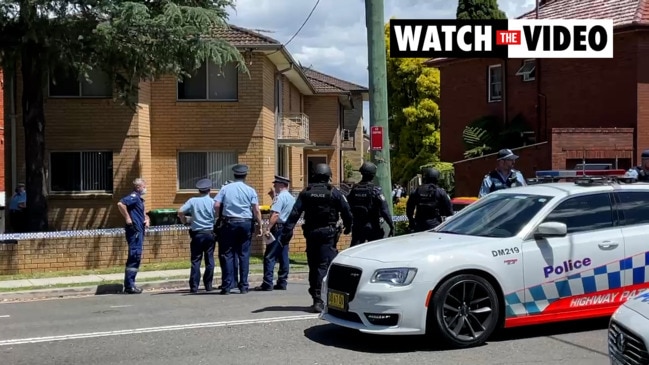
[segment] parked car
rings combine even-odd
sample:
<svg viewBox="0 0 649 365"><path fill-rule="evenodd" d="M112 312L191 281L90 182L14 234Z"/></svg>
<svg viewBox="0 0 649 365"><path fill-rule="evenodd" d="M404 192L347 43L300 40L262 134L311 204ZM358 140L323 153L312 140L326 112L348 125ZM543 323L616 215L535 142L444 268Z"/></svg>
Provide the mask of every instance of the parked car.
<svg viewBox="0 0 649 365"><path fill-rule="evenodd" d="M649 271L649 247L646 239L649 228L649 184L640 183L620 185L605 177L579 179L575 182L541 184L496 191L471 204L431 231L388 238L345 249L334 259L323 282L322 296L326 305L320 317L329 322L366 333L392 335L431 334L457 348L475 346L487 341L497 328L523 326L568 320L610 316L622 303L641 289L649 288L648 277L639 274Z"/></svg>
<svg viewBox="0 0 649 365"><path fill-rule="evenodd" d="M633 298L630 299L618 308L610 320L608 332L608 349L611 365L626 365L649 364L649 291L645 290Z"/></svg>

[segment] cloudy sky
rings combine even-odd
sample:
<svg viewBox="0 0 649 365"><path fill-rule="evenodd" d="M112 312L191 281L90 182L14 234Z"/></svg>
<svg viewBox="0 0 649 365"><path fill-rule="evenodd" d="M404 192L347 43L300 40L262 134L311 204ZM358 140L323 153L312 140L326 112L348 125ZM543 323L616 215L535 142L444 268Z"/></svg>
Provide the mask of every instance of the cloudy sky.
<svg viewBox="0 0 649 365"><path fill-rule="evenodd" d="M363 86L368 86L367 55L367 47L364 0L321 0L309 21L300 32L286 47L302 65ZM259 31L283 43L287 42L299 28L315 4L317 0L237 0L236 11L231 11L229 23ZM385 0L385 22L391 17L402 18L426 18L435 19L454 18L458 1L450 0ZM499 6L510 17L515 17L534 8L535 0L498 0ZM369 119L369 104L364 104L364 117L367 125Z"/></svg>

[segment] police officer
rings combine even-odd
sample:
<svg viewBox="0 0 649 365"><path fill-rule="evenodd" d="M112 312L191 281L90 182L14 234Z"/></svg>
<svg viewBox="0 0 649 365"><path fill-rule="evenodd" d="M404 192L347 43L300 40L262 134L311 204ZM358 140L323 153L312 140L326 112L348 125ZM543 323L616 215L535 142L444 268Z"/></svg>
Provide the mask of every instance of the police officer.
<svg viewBox="0 0 649 365"><path fill-rule="evenodd" d="M350 207L344 195L329 183L332 175L330 167L326 164L317 164L314 169L311 183L299 194L292 211L282 231L282 237L291 233L303 211L304 213L304 223L302 227L303 233L306 240L306 251L309 270L309 287L308 291L313 300L312 310L318 313L324 309L324 304L321 298L321 287L323 279L331 262L337 254L336 244L340 234L337 224L341 216L344 227L344 234L350 234L352 225L352 215Z"/></svg>
<svg viewBox="0 0 649 365"><path fill-rule="evenodd" d="M412 232L422 232L434 228L442 222L442 217L453 215L453 211L449 196L446 191L437 185L439 180L440 172L434 168L427 168L422 171L422 180L423 184L410 194L406 206L406 215L409 221L409 227Z"/></svg>
<svg viewBox="0 0 649 365"><path fill-rule="evenodd" d="M241 294L247 294L249 290L248 276L251 241L254 227L253 216L259 226L259 236L262 236L262 224L258 196L255 190L244 182L249 169L247 165L237 164L232 169L234 176L234 181L221 189L214 199L215 201L214 209L223 221L223 225L220 231L219 248L219 259L222 272L222 282L220 294L226 295L230 293L234 278L233 269L235 254L239 261L239 278L238 287ZM221 214L221 206L223 206L223 210Z"/></svg>
<svg viewBox="0 0 649 365"><path fill-rule="evenodd" d="M384 238L385 234L379 219L381 216L388 225L390 229L388 236L394 236L394 224L388 208L386 200L380 188L372 183L377 171L376 165L370 162L364 162L361 166L359 170L362 176L361 181L352 188L347 196L347 199L352 210L353 217L353 221L351 237L351 246L353 246L370 241Z"/></svg>
<svg viewBox="0 0 649 365"><path fill-rule="evenodd" d="M520 157L516 155L509 149L503 149L498 152L497 159L497 167L484 177L479 193L480 198L492 192L503 189L519 186L526 186L527 184L522 174L513 168L515 160Z"/></svg>
<svg viewBox="0 0 649 365"><path fill-rule="evenodd" d="M200 268L203 257L205 262L205 271L203 277L204 289L209 292L213 290L213 282L215 262L214 261L215 237L213 228L215 220L214 203L212 199L209 195L213 182L209 179L202 179L197 182L196 187L198 189L200 196L190 198L178 211L178 216L183 224L187 224L186 214L191 214L190 232L190 238L191 266L189 284L191 293L197 293L200 282Z"/></svg>
<svg viewBox="0 0 649 365"><path fill-rule="evenodd" d="M275 195L271 209L271 215L269 220L269 224L264 234L267 236L273 235L276 239L267 245L264 254L264 277L262 285L254 288L257 291L286 290L290 265L289 258L289 243L293 235L292 231L285 236L283 234L283 228L294 206L295 199L288 189L290 182L288 178L276 175L273 182ZM276 260L279 264L277 284L273 286L273 281L274 267Z"/></svg>
<svg viewBox="0 0 649 365"><path fill-rule="evenodd" d="M15 233L19 233L26 232L26 218L25 214L26 204L27 196L26 198L25 183L19 183L15 189L15 192L10 201L9 210L9 219L11 226L11 232Z"/></svg>
<svg viewBox="0 0 649 365"><path fill-rule="evenodd" d="M641 164L638 166L632 168L627 171L627 176L641 182L649 182L649 150L644 150L641 155Z"/></svg>
<svg viewBox="0 0 649 365"><path fill-rule="evenodd" d="M231 289L235 289L238 288L239 276L239 258L235 255L233 255L233 279L231 285ZM220 211L217 216L222 218L216 220L215 232L217 235L217 242L220 242L221 238L220 237L220 233L222 225L222 219L223 205L220 206ZM232 183L232 180L226 180L221 187L222 190L225 185ZM222 285L219 285L218 288L220 290L222 289Z"/></svg>
<svg viewBox="0 0 649 365"><path fill-rule="evenodd" d="M139 294L143 291L135 285L136 276L140 266L144 240L145 230L149 225L149 219L145 212L144 200L143 197L147 192L145 179L138 178L133 181L134 188L132 193L122 198L118 203L118 209L125 220L125 234L128 245L128 257L126 263L124 286L125 293L132 294Z"/></svg>

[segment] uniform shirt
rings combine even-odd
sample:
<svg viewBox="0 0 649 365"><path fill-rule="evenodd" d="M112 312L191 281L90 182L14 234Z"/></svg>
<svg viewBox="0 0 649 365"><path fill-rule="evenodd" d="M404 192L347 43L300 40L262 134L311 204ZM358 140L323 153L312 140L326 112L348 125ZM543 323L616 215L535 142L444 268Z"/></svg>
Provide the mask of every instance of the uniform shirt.
<svg viewBox="0 0 649 365"><path fill-rule="evenodd" d="M492 182L491 178L488 173L483 180L479 193L478 197L480 198L487 195L491 192L490 190L493 182ZM504 176L503 174L499 172L502 181L507 181L509 177L515 174L515 177L519 185L526 186L527 184L522 174L517 170L512 170L508 176Z"/></svg>
<svg viewBox="0 0 649 365"><path fill-rule="evenodd" d="M9 210L21 210L24 208L19 207L19 204L24 203L26 203L26 192L20 192L22 193L17 193L11 198L10 203Z"/></svg>
<svg viewBox="0 0 649 365"><path fill-rule="evenodd" d="M224 217L250 219L253 218L252 206L259 204L257 192L251 187L242 181L235 181L222 187L218 194L215 196L214 200L223 206L222 214Z"/></svg>
<svg viewBox="0 0 649 365"><path fill-rule="evenodd" d="M642 167L638 166L630 169L629 169L625 175L627 177L635 179L635 180L644 182L649 181L649 174L645 172L644 171ZM640 173L641 171L645 173L641 174Z"/></svg>
<svg viewBox="0 0 649 365"><path fill-rule="evenodd" d="M271 211L279 213L278 223L286 223L289 217L295 203L295 199L291 193L287 190L283 190L276 196L271 207Z"/></svg>
<svg viewBox="0 0 649 365"><path fill-rule="evenodd" d="M141 196L139 192L134 191L130 194L122 198L120 202L126 206L129 215L135 227L143 227L145 220L144 205L144 201Z"/></svg>
<svg viewBox="0 0 649 365"><path fill-rule="evenodd" d="M213 199L208 194L200 197L192 197L179 209L185 214L191 214L192 218L190 227L192 231L212 230L215 222L214 205Z"/></svg>

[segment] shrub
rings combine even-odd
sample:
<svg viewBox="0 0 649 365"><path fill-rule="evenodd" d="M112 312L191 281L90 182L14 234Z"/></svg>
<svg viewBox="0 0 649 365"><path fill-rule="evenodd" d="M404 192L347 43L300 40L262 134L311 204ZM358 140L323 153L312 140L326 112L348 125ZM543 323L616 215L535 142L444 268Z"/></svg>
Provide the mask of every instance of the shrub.
<svg viewBox="0 0 649 365"><path fill-rule="evenodd" d="M398 203L393 206L394 216L406 216L406 209L407 197L400 199ZM399 222L395 222L395 236L401 235L409 233L408 225L408 221L401 221Z"/></svg>

